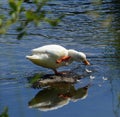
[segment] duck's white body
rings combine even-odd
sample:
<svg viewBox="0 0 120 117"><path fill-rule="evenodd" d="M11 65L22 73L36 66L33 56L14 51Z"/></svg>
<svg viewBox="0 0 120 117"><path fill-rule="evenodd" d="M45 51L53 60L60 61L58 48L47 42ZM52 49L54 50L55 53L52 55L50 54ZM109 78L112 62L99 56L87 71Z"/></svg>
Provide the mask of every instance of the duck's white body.
<svg viewBox="0 0 120 117"><path fill-rule="evenodd" d="M59 45L47 45L45 46L41 46L43 47L36 48L32 50L32 56L26 56L26 58L27 58L33 62L34 64L47 68L53 69L56 74L59 73L56 70L56 68L63 66L65 66L73 62L74 61L81 61L83 60L87 61L86 63L87 63L89 62L86 59L86 57L84 53L78 52L74 50L68 50L65 48ZM81 56L81 58L78 57Z"/></svg>

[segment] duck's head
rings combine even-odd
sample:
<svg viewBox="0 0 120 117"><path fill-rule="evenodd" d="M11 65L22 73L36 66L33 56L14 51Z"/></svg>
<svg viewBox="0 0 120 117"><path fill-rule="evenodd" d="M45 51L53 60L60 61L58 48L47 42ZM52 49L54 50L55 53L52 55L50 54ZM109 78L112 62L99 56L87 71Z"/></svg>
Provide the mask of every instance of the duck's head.
<svg viewBox="0 0 120 117"><path fill-rule="evenodd" d="M86 55L82 52L79 52L71 49L69 50L68 51L68 55L72 57L71 58L74 60L72 61L82 62L86 65L90 65L89 61L86 59Z"/></svg>

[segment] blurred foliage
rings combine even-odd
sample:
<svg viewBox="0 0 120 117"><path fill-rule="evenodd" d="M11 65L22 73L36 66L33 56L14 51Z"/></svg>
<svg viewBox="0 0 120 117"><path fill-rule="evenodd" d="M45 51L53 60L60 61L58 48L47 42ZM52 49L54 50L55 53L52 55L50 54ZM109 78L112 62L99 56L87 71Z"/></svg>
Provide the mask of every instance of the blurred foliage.
<svg viewBox="0 0 120 117"><path fill-rule="evenodd" d="M5 107L4 110L0 115L0 117L8 117L8 107Z"/></svg>
<svg viewBox="0 0 120 117"><path fill-rule="evenodd" d="M43 73L35 73L34 75L27 78L30 84L34 84L35 82L40 80L44 75Z"/></svg>
<svg viewBox="0 0 120 117"><path fill-rule="evenodd" d="M95 7L96 7L96 10L90 10L87 12L85 13L91 16L94 20L98 22L99 21L101 21L101 27L106 28L106 27L110 27L111 25L112 19L113 21L113 17L110 13L110 15L106 14L108 15L105 15L104 19L103 16L105 13L106 12L101 12L102 5L104 5L104 1L102 0L91 0L91 4Z"/></svg>
<svg viewBox="0 0 120 117"><path fill-rule="evenodd" d="M42 22L46 22L50 24L52 26L56 26L61 20L64 16L63 15L56 17L58 18L49 17L51 13L50 11L46 11L43 7L47 4L47 2L51 0L8 0L8 4L9 8L8 11L8 15L4 14L0 14L0 34L5 34L10 27L11 26L14 24L17 24L15 25L16 29L17 33L18 31L18 39L20 39L25 35L27 35L27 30L32 23L35 26L39 26ZM31 3L33 7L31 9Z"/></svg>

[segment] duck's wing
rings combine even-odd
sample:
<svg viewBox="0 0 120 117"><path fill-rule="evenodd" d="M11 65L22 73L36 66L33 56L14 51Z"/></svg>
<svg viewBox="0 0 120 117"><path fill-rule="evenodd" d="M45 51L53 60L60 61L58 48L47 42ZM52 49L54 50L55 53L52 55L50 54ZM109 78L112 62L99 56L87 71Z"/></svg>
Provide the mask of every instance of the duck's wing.
<svg viewBox="0 0 120 117"><path fill-rule="evenodd" d="M68 53L67 49L65 49L65 48L61 46L52 45L50 46L45 46L34 49L32 51L33 54L47 54L48 56L55 57L60 58L58 57L66 56Z"/></svg>

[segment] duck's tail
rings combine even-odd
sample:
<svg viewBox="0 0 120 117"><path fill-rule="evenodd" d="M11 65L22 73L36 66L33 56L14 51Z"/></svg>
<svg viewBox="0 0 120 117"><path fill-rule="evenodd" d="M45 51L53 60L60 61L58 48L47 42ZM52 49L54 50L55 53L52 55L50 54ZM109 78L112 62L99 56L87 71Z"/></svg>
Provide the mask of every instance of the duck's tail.
<svg viewBox="0 0 120 117"><path fill-rule="evenodd" d="M26 58L30 60L32 60L39 59L37 55L28 56L27 54Z"/></svg>

